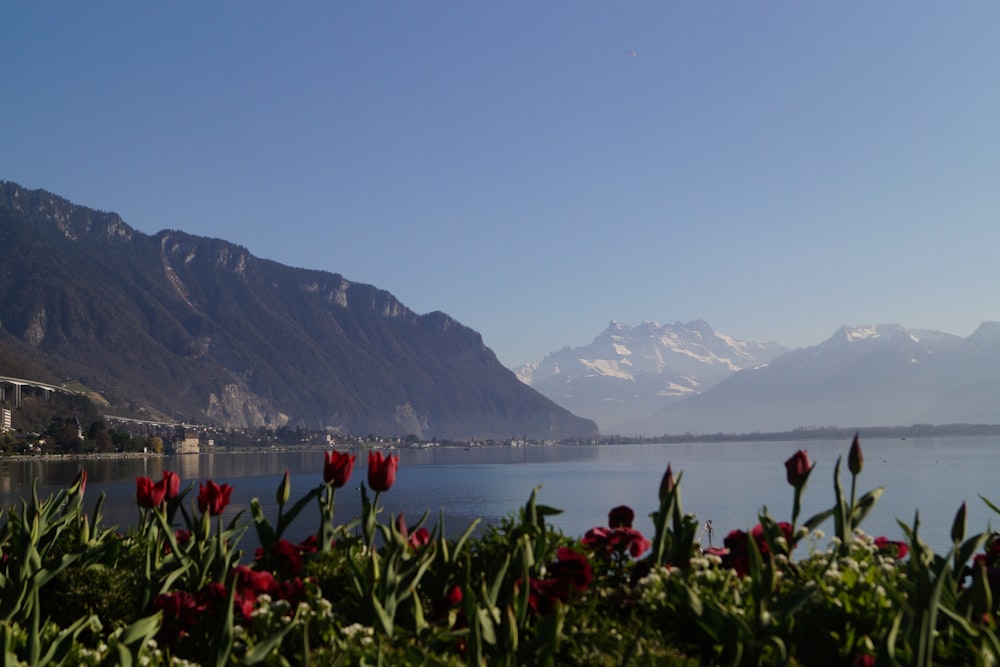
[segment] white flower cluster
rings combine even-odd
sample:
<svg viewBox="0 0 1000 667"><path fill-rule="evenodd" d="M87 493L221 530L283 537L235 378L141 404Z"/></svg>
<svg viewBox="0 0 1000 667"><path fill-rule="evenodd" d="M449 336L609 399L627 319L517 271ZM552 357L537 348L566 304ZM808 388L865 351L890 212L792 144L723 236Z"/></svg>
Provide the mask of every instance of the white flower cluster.
<svg viewBox="0 0 1000 667"><path fill-rule="evenodd" d="M355 639L357 636L361 645L366 646L371 644L374 640L374 628L363 625L359 623L355 623L341 629L342 634L348 639Z"/></svg>

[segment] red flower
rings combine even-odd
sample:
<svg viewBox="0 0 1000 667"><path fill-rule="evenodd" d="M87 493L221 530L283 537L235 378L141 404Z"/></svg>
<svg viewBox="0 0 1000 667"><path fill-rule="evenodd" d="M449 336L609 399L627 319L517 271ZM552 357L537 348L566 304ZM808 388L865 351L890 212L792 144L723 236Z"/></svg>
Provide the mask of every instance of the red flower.
<svg viewBox="0 0 1000 667"><path fill-rule="evenodd" d="M749 548L748 539L752 538L756 544L759 552L762 556L767 556L772 550L768 543L761 524L756 524L749 534L741 530L732 530L724 539L725 550L721 552L714 552L723 557L723 566L734 569L741 578L749 572ZM791 525L786 522L778 522L778 527L787 542L791 537Z"/></svg>
<svg viewBox="0 0 1000 667"><path fill-rule="evenodd" d="M163 502L165 496L166 488L165 484L159 482L154 484L150 477L136 477L136 499L139 506L146 509L157 507Z"/></svg>
<svg viewBox="0 0 1000 667"><path fill-rule="evenodd" d="M175 498L179 494L180 478L178 474L170 471L164 471L162 481L159 483L163 485L165 492L165 499L169 501Z"/></svg>
<svg viewBox="0 0 1000 667"><path fill-rule="evenodd" d="M748 534L744 531L737 529L731 531L724 539L724 546L729 557L724 556L723 565L735 570L740 577L744 576L749 572L748 538Z"/></svg>
<svg viewBox="0 0 1000 667"><path fill-rule="evenodd" d="M175 539L178 545L183 545L189 541L191 537L191 533L189 531L182 529L177 529L175 532ZM173 553L169 543L164 543L164 553L167 554Z"/></svg>
<svg viewBox="0 0 1000 667"><path fill-rule="evenodd" d="M549 566L549 575L572 589L583 591L587 589L592 581L592 571L586 556L568 547L562 547L557 550L557 562Z"/></svg>
<svg viewBox="0 0 1000 667"><path fill-rule="evenodd" d="M765 556L769 554L771 550L766 538L762 524L756 524L750 533L757 544L759 552ZM792 533L792 525L787 522L779 522L777 525L785 539L787 544L791 539Z"/></svg>
<svg viewBox="0 0 1000 667"><path fill-rule="evenodd" d="M355 458L355 454L341 453L336 451L324 452L325 459L323 476L325 484L331 484L335 488L343 487L347 482L352 474Z"/></svg>
<svg viewBox="0 0 1000 667"><path fill-rule="evenodd" d="M624 527L631 529L635 514L630 507L622 505L614 508L610 510L608 519L610 528Z"/></svg>
<svg viewBox="0 0 1000 667"><path fill-rule="evenodd" d="M221 514L229 503L233 488L227 484L218 485L213 480L208 480L206 484L199 484L198 508L203 513L207 511L214 516Z"/></svg>
<svg viewBox="0 0 1000 667"><path fill-rule="evenodd" d="M311 544L303 543L295 545L283 539L278 540L272 547L269 553L265 553L264 549L259 547L255 551L255 559L260 567L270 567L286 577L295 577L302 571L304 553L312 553L316 551L314 536Z"/></svg>
<svg viewBox="0 0 1000 667"><path fill-rule="evenodd" d="M463 599L463 592L461 587L455 584L447 593L444 599L448 606L452 607L460 603Z"/></svg>
<svg viewBox="0 0 1000 667"><path fill-rule="evenodd" d="M430 533L428 529L424 527L418 528L414 533L410 534L403 514L400 514L396 521L397 529L406 540L410 547L415 550L430 543Z"/></svg>
<svg viewBox="0 0 1000 667"><path fill-rule="evenodd" d="M890 555L894 555L897 560L905 558L908 554L908 546L905 542L888 540L885 536L881 536L874 539L874 543L880 554Z"/></svg>
<svg viewBox="0 0 1000 667"><path fill-rule="evenodd" d="M245 620L249 619L257 603L258 596L262 594L274 595L281 592L280 586L271 573L264 570L253 570L246 566L240 565L232 570L236 580L236 588L234 600L234 604Z"/></svg>
<svg viewBox="0 0 1000 667"><path fill-rule="evenodd" d="M315 533L307 537L298 544L299 551L303 554L316 553L318 550L318 542Z"/></svg>
<svg viewBox="0 0 1000 667"><path fill-rule="evenodd" d="M631 528L619 527L615 528L595 527L587 532L581 540L581 543L605 558L610 558L616 554L622 555L627 552L634 558L638 558L651 547L651 543L637 530Z"/></svg>
<svg viewBox="0 0 1000 667"><path fill-rule="evenodd" d="M444 597L438 599L434 604L433 608L434 618L441 619L447 614L449 610L461 603L463 599L462 587L455 585L447 591Z"/></svg>
<svg viewBox="0 0 1000 667"><path fill-rule="evenodd" d="M408 541L409 546L415 550L416 550L429 544L431 540L431 536L429 530L425 527L421 527L409 536Z"/></svg>
<svg viewBox="0 0 1000 667"><path fill-rule="evenodd" d="M154 598L151 604L154 611L162 611L163 620L157 636L160 641L171 643L178 641L189 635L191 630L197 626L200 615L196 598L190 593L183 590L161 594Z"/></svg>
<svg viewBox="0 0 1000 667"><path fill-rule="evenodd" d="M391 455L385 456L380 452L369 451L368 460L368 484L371 489L377 492L383 492L388 490L394 483L399 460L397 455Z"/></svg>
<svg viewBox="0 0 1000 667"><path fill-rule="evenodd" d="M281 539L272 547L272 552L278 565L278 569L285 575L294 577L300 573L302 568L302 557L299 548L286 540Z"/></svg>
<svg viewBox="0 0 1000 667"><path fill-rule="evenodd" d="M720 547L709 547L704 549L703 550L703 554L709 555L713 555L723 559L727 558L730 554L730 550L728 548Z"/></svg>
<svg viewBox="0 0 1000 667"><path fill-rule="evenodd" d="M293 607L304 601L306 597L306 591L305 582L300 578L295 578L281 582L279 585L278 597L291 603Z"/></svg>
<svg viewBox="0 0 1000 667"><path fill-rule="evenodd" d="M197 594L197 601L199 610L209 613L212 617L219 617L228 603L228 592L226 588L223 584L216 582L210 582L203 587Z"/></svg>
<svg viewBox="0 0 1000 667"><path fill-rule="evenodd" d="M812 469L808 455L805 450L797 450L785 463L788 483L797 489L801 487L805 484Z"/></svg>
<svg viewBox="0 0 1000 667"><path fill-rule="evenodd" d="M572 591L585 591L593 580L591 567L585 556L567 547L561 547L557 552L557 562L549 566L548 576L544 580L529 579L529 595L528 602L531 609L537 613L546 614L552 610L556 602L567 603Z"/></svg>

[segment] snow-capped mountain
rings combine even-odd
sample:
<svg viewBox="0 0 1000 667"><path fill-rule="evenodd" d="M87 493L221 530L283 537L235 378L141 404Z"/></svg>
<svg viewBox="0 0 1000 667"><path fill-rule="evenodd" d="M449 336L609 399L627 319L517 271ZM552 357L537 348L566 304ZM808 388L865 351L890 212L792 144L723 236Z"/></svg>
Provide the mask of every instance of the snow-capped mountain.
<svg viewBox="0 0 1000 667"><path fill-rule="evenodd" d="M840 328L829 339L817 345L788 352L765 366L739 371L704 393L663 408L651 417L626 425L627 431L657 435L669 433L731 433L780 431L812 426L836 426L845 427L910 425L917 423L1000 423L1000 323L986 322L967 338L936 331L910 329L894 323Z"/></svg>
<svg viewBox="0 0 1000 667"><path fill-rule="evenodd" d="M776 342L738 340L715 330L704 321L663 325L649 321L633 326L614 321L588 345L574 348L566 347L549 355L541 362L520 367L515 372L520 379L575 414L595 420L602 432L619 432L616 425L644 418L661 408L686 397L699 394L737 371L766 364L787 350Z"/></svg>

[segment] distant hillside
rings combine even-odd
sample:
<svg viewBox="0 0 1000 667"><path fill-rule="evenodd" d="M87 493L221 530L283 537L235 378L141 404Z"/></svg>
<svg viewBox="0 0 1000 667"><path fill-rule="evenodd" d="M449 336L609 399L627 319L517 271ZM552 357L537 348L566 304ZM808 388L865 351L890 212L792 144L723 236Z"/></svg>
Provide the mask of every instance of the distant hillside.
<svg viewBox="0 0 1000 667"><path fill-rule="evenodd" d="M186 420L236 426L291 424L349 432L467 438L558 438L596 435L595 423L577 417L518 381L484 344L480 335L440 312L417 316L388 292L326 272L292 268L252 256L246 249L228 242L167 230L150 237L131 228L117 215L79 207L51 193L0 180L0 373L57 382L71 377L100 392L107 399L138 414L162 414Z"/></svg>
<svg viewBox="0 0 1000 667"><path fill-rule="evenodd" d="M772 341L745 341L733 338L715 330L706 321L698 321L662 325L647 321L635 327L614 321L588 345L573 348L567 347L548 355L541 362L524 366L515 371L520 379L572 412L595 420L603 433L627 433L621 427L647 417L668 405L703 392L737 371L767 363L788 349Z"/></svg>
<svg viewBox="0 0 1000 667"><path fill-rule="evenodd" d="M780 431L812 426L864 427L921 424L1000 424L1000 323L984 323L968 339L935 331L909 329L900 325L873 325L841 328L828 340L818 345L788 352L765 366L738 372L704 393L668 406L647 419L630 425L629 433L738 433Z"/></svg>

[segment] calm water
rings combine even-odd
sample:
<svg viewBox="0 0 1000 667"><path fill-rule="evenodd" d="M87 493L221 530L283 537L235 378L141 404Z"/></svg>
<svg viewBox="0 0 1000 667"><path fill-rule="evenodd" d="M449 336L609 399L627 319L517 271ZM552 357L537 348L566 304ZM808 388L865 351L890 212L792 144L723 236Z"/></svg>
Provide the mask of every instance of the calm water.
<svg viewBox="0 0 1000 667"><path fill-rule="evenodd" d="M411 525L428 509L434 523L443 509L449 534L460 532L476 517L492 523L522 507L534 487L541 485L538 502L565 510L551 521L569 535L581 535L591 527L605 524L608 509L619 504L631 505L637 513L637 528L651 535L653 526L648 514L656 509L658 484L669 461L676 475L683 473L681 485L684 510L714 523L716 545L731 528L750 528L764 505L777 520L789 520L793 494L785 479L784 461L797 449L807 449L816 466L805 493L802 519L830 506L833 500L832 477L836 458L843 455L842 482L849 492L850 476L845 464L850 442L832 441L622 445L400 450L400 468L395 486L382 496L387 512L405 513ZM887 490L863 526L868 533L902 539L897 517L910 525L919 509L922 537L936 549L946 549L952 520L962 501L968 502L970 531L980 532L1000 520L977 496L982 495L1000 505L997 458L1000 440L986 436L862 441L866 465L859 479L859 493L884 485ZM88 469L88 508L102 491L108 495L104 510L105 525L129 526L137 516L134 500L136 475L159 478L165 468L179 473L184 483L213 479L235 487L229 514L248 508L251 498L259 498L272 522L277 516L274 494L286 469L292 473L293 500L321 482L323 455L320 451L248 454L214 454L148 459L0 461L0 506L7 507L29 493L36 478L42 497L71 482L80 467ZM337 519L347 521L359 513L360 501L356 486L366 476L364 452L359 452L352 483L337 492ZM290 537L300 538L315 531L316 512L303 513ZM832 520L821 527L832 534Z"/></svg>

